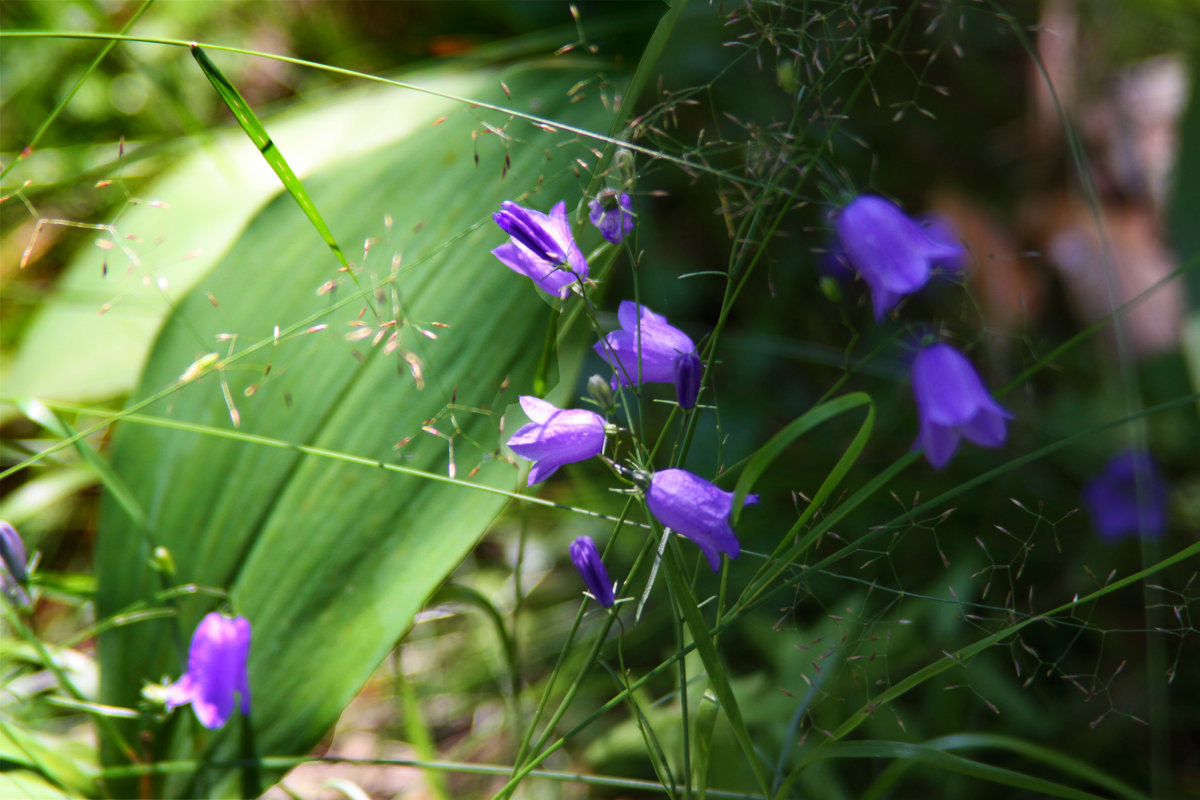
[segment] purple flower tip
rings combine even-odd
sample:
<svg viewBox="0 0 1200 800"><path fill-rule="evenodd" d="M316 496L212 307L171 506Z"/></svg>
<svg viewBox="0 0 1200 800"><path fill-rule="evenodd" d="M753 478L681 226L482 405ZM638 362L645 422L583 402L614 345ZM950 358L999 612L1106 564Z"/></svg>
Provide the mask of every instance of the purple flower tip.
<svg viewBox="0 0 1200 800"><path fill-rule="evenodd" d="M695 345L688 336L668 323L665 317L631 301L624 301L619 305L618 318L622 329L607 334L604 339L594 345L594 349L616 372L613 383L614 388L619 385L629 386L640 383L674 383L677 356L695 353Z"/></svg>
<svg viewBox="0 0 1200 800"><path fill-rule="evenodd" d="M700 548L714 572L720 568L720 556L723 552L732 559L740 554L740 544L729 522L734 493L722 490L710 482L682 469L669 469L654 472L644 498L650 511L662 525L688 538ZM744 505L757 504L758 495L746 495Z"/></svg>
<svg viewBox="0 0 1200 800"><path fill-rule="evenodd" d="M168 709L190 703L201 724L210 729L220 728L229 720L235 706L235 692L241 696L240 710L244 716L250 714L250 693L247 674L247 661L251 636L250 623L243 617L230 617L214 612L205 616L197 627L192 640L188 662L188 671L167 689L166 704Z"/></svg>
<svg viewBox="0 0 1200 800"><path fill-rule="evenodd" d="M587 589L600 605L606 608L611 607L615 601L612 585L595 544L590 537L582 536L573 541L569 549L570 555Z"/></svg>
<svg viewBox="0 0 1200 800"><path fill-rule="evenodd" d="M602 190L597 197L589 202L589 221L599 229L603 237L613 244L621 242L634 228L634 220L630 196L625 193L617 193L614 189Z"/></svg>
<svg viewBox="0 0 1200 800"><path fill-rule="evenodd" d="M685 410L692 410L695 406L700 392L703 365L698 355L693 352L677 355L674 362L674 372L676 396L678 405Z"/></svg>
<svg viewBox="0 0 1200 800"><path fill-rule="evenodd" d="M970 362L954 348L944 343L937 343L920 351L912 363L912 385L918 410L920 428L916 446L922 447L929 462L937 469L944 467L958 447L960 436L982 447L1000 447L1006 439L1006 420L1013 416L993 400Z"/></svg>
<svg viewBox="0 0 1200 800"><path fill-rule="evenodd" d="M1144 451L1128 450L1112 458L1101 472L1086 484L1083 493L1084 502L1088 507L1098 534L1105 540L1115 541L1131 534L1157 538L1164 533L1167 523L1168 487L1153 459Z"/></svg>
<svg viewBox="0 0 1200 800"><path fill-rule="evenodd" d="M858 196L837 214L835 226L846 260L863 278L870 288L875 315L878 320L904 296L922 288L928 280L932 269L957 263L965 257L965 249L941 228L931 231L909 217L895 204L881 197L867 194Z"/></svg>
<svg viewBox="0 0 1200 800"><path fill-rule="evenodd" d="M4 521L0 521L0 587L5 587L10 579L18 585L23 586L28 583L26 552L20 535L12 525Z"/></svg>
<svg viewBox="0 0 1200 800"><path fill-rule="evenodd" d="M534 396L521 396L519 400L523 410L532 421L518 430L508 441L509 448L521 458L536 461L528 476L528 485L532 485L548 478L562 465L588 459L601 453L605 445L606 428L604 420L599 414L585 410L563 410Z"/></svg>
<svg viewBox="0 0 1200 800"><path fill-rule="evenodd" d="M510 237L510 242L493 249L492 253L510 269L531 279L541 290L558 297L565 297L571 286L588 277L588 265L574 240L564 201L553 206L549 215L505 200L500 211L493 214L493 219Z"/></svg>

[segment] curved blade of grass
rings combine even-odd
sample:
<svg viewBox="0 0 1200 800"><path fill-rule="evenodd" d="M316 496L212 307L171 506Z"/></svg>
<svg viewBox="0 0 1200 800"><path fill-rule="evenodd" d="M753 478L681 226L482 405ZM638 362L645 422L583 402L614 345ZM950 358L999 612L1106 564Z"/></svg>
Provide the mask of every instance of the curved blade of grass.
<svg viewBox="0 0 1200 800"><path fill-rule="evenodd" d="M1071 787L1058 782L962 757L928 745L901 742L872 740L868 741L834 743L817 748L804 757L793 774L815 762L831 759L903 759L988 782L1038 793L1047 796L1069 798L1073 800L1102 800L1102 796ZM781 798L789 796L790 777L776 796Z"/></svg>
<svg viewBox="0 0 1200 800"><path fill-rule="evenodd" d="M313 226L343 266L349 269L349 264L343 252L310 196L249 105L237 90L198 45L192 45L189 49L203 72L250 139Z"/></svg>
<svg viewBox="0 0 1200 800"><path fill-rule="evenodd" d="M746 496L758 479L774 461L800 436L830 419L855 408L866 405L868 409L867 417L851 445L839 460L818 493L809 504L804 520L816 510L860 455L873 427L874 417L874 407L870 396L862 392L854 392L818 405L790 423L759 448L746 464L734 490L733 509L731 513L731 525L736 525Z"/></svg>

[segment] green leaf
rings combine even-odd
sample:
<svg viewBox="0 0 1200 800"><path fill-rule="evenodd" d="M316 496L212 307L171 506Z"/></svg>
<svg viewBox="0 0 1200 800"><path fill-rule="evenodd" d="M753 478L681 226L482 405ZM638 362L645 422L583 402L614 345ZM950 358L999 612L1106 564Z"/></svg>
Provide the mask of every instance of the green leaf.
<svg viewBox="0 0 1200 800"><path fill-rule="evenodd" d="M545 304L531 283L502 266L488 251L504 240L489 216L505 198L547 209L560 198L575 203L581 190L571 164L588 153L574 137L478 109L463 108L440 125L420 131L402 143L311 177L306 186L340 241L375 241L356 269L373 296L360 295L312 236L288 197L280 196L258 215L225 260L176 308L155 345L133 403L171 391L140 412L172 421L174 427L123 422L114 439L111 464L148 514L149 541L130 526L120 504L105 498L97 554L97 607L101 619L151 597L164 587L148 564L153 546L167 547L177 570L174 582L228 588L233 609L254 626L249 668L257 755L306 753L326 732L431 594L481 537L517 483L517 470L501 457L500 415L532 384L545 329ZM192 629L212 599L178 598L179 620L156 619L107 630L100 637L102 699L111 705L135 706L143 682L181 674ZM186 708L146 732L157 757L199 755L203 774L169 776L158 791L165 796L239 791L221 764L241 756L235 724L205 737ZM502 78L519 105L593 129L606 128L608 116L598 101L570 104L566 91L582 74L558 64L490 75L497 101ZM322 456L323 450L429 473L440 480ZM221 356L204 374L188 369L211 350ZM295 443L308 450L258 446L252 436ZM481 120L505 135L482 135ZM377 319L366 310L368 299L385 316ZM108 763L123 763L110 748ZM395 333L395 352L384 350Z"/></svg>

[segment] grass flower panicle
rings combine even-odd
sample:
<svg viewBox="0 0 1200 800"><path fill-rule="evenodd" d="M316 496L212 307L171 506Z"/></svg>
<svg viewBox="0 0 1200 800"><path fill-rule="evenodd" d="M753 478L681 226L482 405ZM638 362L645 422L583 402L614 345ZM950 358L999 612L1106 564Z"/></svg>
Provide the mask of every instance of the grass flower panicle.
<svg viewBox="0 0 1200 800"><path fill-rule="evenodd" d="M197 627L191 643L187 672L167 689L166 704L168 709L190 703L198 719L204 727L215 730L224 726L232 714L235 704L235 693L240 695L240 709L243 715L249 715L251 703L247 672L247 664L251 635L251 625L244 617L229 617L214 611L205 616Z"/></svg>
<svg viewBox="0 0 1200 800"><path fill-rule="evenodd" d="M519 429L508 441L509 448L520 457L535 462L529 474L527 486L549 478L561 465L581 461L598 455L603 451L606 434L606 424L603 417L593 412L580 409L562 410L548 402L532 396L521 396L519 400L523 410L532 421Z"/></svg>
<svg viewBox="0 0 1200 800"><path fill-rule="evenodd" d="M916 446L922 447L929 462L937 469L944 467L955 453L961 437L980 446L992 448L1001 446L1006 438L1006 420L1013 416L993 400L976 371L967 359L950 345L939 343L920 350L913 362L911 372L913 389L918 411L920 428Z"/></svg>
<svg viewBox="0 0 1200 800"><path fill-rule="evenodd" d="M542 291L563 299L572 286L588 277L588 264L574 240L564 202L560 201L551 210L549 215L505 200L500 211L493 214L493 219L510 237L510 241L493 249L492 253L510 269L531 279Z"/></svg>
<svg viewBox="0 0 1200 800"><path fill-rule="evenodd" d="M612 583L593 540L587 536L580 536L573 541L569 549L570 556L584 583L590 593L600 605L606 608L611 607L615 601Z"/></svg>
<svg viewBox="0 0 1200 800"><path fill-rule="evenodd" d="M714 484L683 469L666 469L654 473L645 494L646 503L650 511L662 525L686 537L700 548L714 572L719 570L721 553L733 559L740 555L740 544L729 522L734 493L722 490ZM756 504L759 500L758 495L747 495L744 504Z"/></svg>
<svg viewBox="0 0 1200 800"><path fill-rule="evenodd" d="M878 321L904 296L920 289L927 283L933 268L958 269L967 254L963 246L950 238L944 226L927 229L909 217L895 204L879 196L866 194L856 197L836 215L835 227L845 259L863 278L870 288L875 316Z"/></svg>

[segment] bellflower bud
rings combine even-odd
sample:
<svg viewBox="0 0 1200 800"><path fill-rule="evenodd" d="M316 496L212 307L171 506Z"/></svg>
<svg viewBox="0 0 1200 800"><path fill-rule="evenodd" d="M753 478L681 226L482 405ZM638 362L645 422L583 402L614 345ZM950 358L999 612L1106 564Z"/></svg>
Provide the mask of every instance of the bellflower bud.
<svg viewBox="0 0 1200 800"><path fill-rule="evenodd" d="M235 693L239 694L241 713L248 716L250 712L250 693L246 668L251 636L250 623L243 617L230 617L214 612L205 616L197 627L193 637L189 654L188 671L166 690L165 702L168 709L190 703L198 719L205 728L214 729L222 727L231 716L235 705Z"/></svg>
<svg viewBox="0 0 1200 800"><path fill-rule="evenodd" d="M574 240L564 201L553 206L549 215L505 200L500 211L493 214L493 219L510 237L510 242L493 249L492 253L510 269L531 279L541 290L558 297L565 297L571 286L588 277L588 265Z"/></svg>
<svg viewBox="0 0 1200 800"><path fill-rule="evenodd" d="M620 243L634 228L634 220L630 196L627 194L608 189L600 192L598 196L589 203L589 221L599 229L604 238L614 244Z"/></svg>
<svg viewBox="0 0 1200 800"><path fill-rule="evenodd" d="M595 374L588 379L587 388L590 397L602 408L607 412L613 411L615 407L615 403L613 393L608 382L601 375Z"/></svg>
<svg viewBox="0 0 1200 800"><path fill-rule="evenodd" d="M674 372L676 396L678 405L685 411L690 411L695 407L699 394L701 384L703 364L695 352L679 354L674 361Z"/></svg>
<svg viewBox="0 0 1200 800"><path fill-rule="evenodd" d="M650 511L662 525L686 537L700 548L714 572L720 568L720 556L723 552L732 559L740 554L740 544L729 522L734 493L722 490L710 482L682 469L666 469L654 473L645 494L646 503ZM744 505L758 503L758 495L746 495Z"/></svg>
<svg viewBox="0 0 1200 800"><path fill-rule="evenodd" d="M612 383L614 389L619 385L629 386L639 382L646 383L673 383L675 379L675 360L677 356L695 352L695 345L688 336L668 323L665 317L631 301L624 301L619 305L618 318L622 329L607 334L604 339L594 345L594 350L617 371Z"/></svg>
<svg viewBox="0 0 1200 800"><path fill-rule="evenodd" d="M4 521L0 521L0 584L6 583L8 578L22 587L26 585L28 581L26 552L20 535L12 525Z"/></svg>
<svg viewBox="0 0 1200 800"><path fill-rule="evenodd" d="M1115 541L1131 534L1157 538L1165 532L1167 521L1168 487L1153 459L1144 451L1130 450L1113 457L1101 472L1086 484L1082 497L1089 509L1097 532L1104 540Z"/></svg>
<svg viewBox="0 0 1200 800"><path fill-rule="evenodd" d="M846 259L863 278L870 288L875 316L878 320L904 296L922 288L928 280L932 269L960 263L966 252L960 243L948 239L940 228L933 236L892 202L874 195L860 195L843 208L836 217L835 226Z"/></svg>
<svg viewBox="0 0 1200 800"><path fill-rule="evenodd" d="M600 605L606 608L611 607L615 601L612 585L595 544L589 536L583 536L574 540L569 548L570 556L587 589Z"/></svg>
<svg viewBox="0 0 1200 800"><path fill-rule="evenodd" d="M992 399L974 368L964 356L948 344L938 343L921 350L913 361L911 375L913 389L919 415L920 429L915 446L922 447L929 462L937 469L944 467L958 447L960 436L982 447L1000 447L1006 439L1006 420L1013 416Z"/></svg>
<svg viewBox="0 0 1200 800"><path fill-rule="evenodd" d="M509 448L520 457L536 462L529 473L527 485L532 485L548 478L562 465L588 459L601 453L605 445L606 427L604 419L596 413L585 410L561 410L548 402L532 396L521 396L519 400L523 410L532 421L518 430L508 441Z"/></svg>

